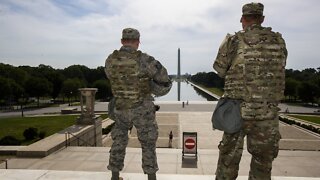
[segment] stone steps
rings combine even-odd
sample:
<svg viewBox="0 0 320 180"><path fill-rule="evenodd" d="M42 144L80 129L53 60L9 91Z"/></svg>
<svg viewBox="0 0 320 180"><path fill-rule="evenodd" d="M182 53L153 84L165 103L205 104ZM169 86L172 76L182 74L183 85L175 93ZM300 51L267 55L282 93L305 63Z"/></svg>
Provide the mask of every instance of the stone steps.
<svg viewBox="0 0 320 180"><path fill-rule="evenodd" d="M111 172L95 172L73 171L66 171L44 170L30 170L14 169L10 169L6 170L0 169L0 179L8 179L23 180L27 179L48 180L64 179L73 180L84 180L89 179L100 180L111 179ZM211 180L216 177L213 175L188 175L166 174L157 174L157 180L193 180L195 179L200 180ZM121 177L125 180L147 180L147 175L140 173L121 173ZM275 176L271 178L274 180L300 180L302 179L307 180L319 180L320 178L296 177L287 177ZM239 176L236 180L246 180L249 178L246 176Z"/></svg>

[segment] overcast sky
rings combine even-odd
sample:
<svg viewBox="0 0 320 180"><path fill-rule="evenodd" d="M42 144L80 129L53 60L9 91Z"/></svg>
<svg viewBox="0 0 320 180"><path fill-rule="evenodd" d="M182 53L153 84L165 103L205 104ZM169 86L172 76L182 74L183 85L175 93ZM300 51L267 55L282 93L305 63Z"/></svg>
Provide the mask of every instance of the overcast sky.
<svg viewBox="0 0 320 180"><path fill-rule="evenodd" d="M124 27L133 27L139 30L141 35L141 41L140 50L153 56L167 68L170 74L175 74L177 70L177 49L181 48L182 73L208 72L212 70L212 65L217 53L219 45L227 33L233 33L241 29L240 20L242 5L252 1L234 0L0 0L0 62L16 66L21 65L37 66L41 64L49 65L55 68L64 68L74 64L84 65L90 68L95 68L99 66L104 66L105 57L120 46L121 32ZM264 13L266 17L263 25L272 27L274 31L280 32L286 41L289 54L287 62L287 69L291 68L301 70L307 68L316 68L320 67L319 57L320 53L320 0L260 0L265 6Z"/></svg>

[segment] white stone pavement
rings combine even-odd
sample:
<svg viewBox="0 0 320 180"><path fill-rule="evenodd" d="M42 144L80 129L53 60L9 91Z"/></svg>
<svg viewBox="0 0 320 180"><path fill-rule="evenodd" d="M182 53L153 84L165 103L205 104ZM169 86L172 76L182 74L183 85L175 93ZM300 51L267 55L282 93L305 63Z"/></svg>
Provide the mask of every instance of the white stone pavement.
<svg viewBox="0 0 320 180"><path fill-rule="evenodd" d="M13 158L8 161L8 170L0 170L0 179L110 179L110 173L106 168L109 156L108 153L110 147L69 147L41 159L19 158ZM180 134L184 131L194 131L198 132L198 161L182 161L182 157L181 140L179 140L178 149L158 148L157 152L159 168L158 175L158 180L185 179L183 180L195 179L202 180L213 179L219 152L217 146L223 133L219 131L212 131L210 120L212 112L168 112L163 114L159 113L165 116L172 114L178 113ZM279 180L286 179L320 179L320 151L301 151L281 150L278 157L274 162L272 171L273 179ZM124 170L120 173L128 180L140 180L147 179L142 171L141 164L141 148L127 148L127 152L126 156ZM239 172L240 177L238 179L246 179L249 171L251 155L244 149ZM294 132L298 135L294 138L301 137L302 141L311 138L318 142L319 138L306 132L301 135L301 130L294 131L296 127L288 127L294 129L288 129L286 125L282 124L281 127L286 127L284 132ZM284 138L292 138L292 137L284 133ZM4 168L4 163L1 163L0 168ZM181 139L181 137L175 137Z"/></svg>
<svg viewBox="0 0 320 180"><path fill-rule="evenodd" d="M47 179L54 180L59 180L63 179L74 180L100 180L111 179L111 172L85 172L63 171L37 170L0 170L0 177L5 177L6 180L49 180ZM209 175L186 175L164 174L158 174L157 177L158 180L196 180L194 179L201 180L211 180L215 178L215 176ZM125 180L147 180L147 176L143 174L139 173L125 173L121 175ZM274 176L271 180L303 180L301 179L310 180L319 180L320 178L312 178L290 177L282 177ZM240 176L236 179L241 180L246 180L249 178L246 176Z"/></svg>
<svg viewBox="0 0 320 180"><path fill-rule="evenodd" d="M196 179L201 180L214 179L214 174L218 157L218 151L217 146L221 140L222 132L218 131L212 131L210 119L212 111L202 112L195 112L198 110L203 110L203 108L212 108L216 103L197 103L198 107L193 101L191 104L183 109L188 112L183 112L173 107L179 108L178 103L172 103L172 107L168 103L160 103L163 111L157 114L173 114L178 113L179 121L179 132L180 136L176 137L178 140L177 149L159 148L157 150L159 168L158 175L158 180L183 180ZM110 147L69 147L41 159L21 158L13 158L8 161L8 170L3 169L4 163L0 164L0 179L102 179L110 179L110 173L106 168L109 156L108 153ZM314 143L318 151L294 150L280 150L278 158L273 162L272 179L278 180L315 179L320 179L320 152L318 148L319 141L319 137L292 126L281 124L280 129L283 129L283 138L296 145L289 145L295 150L301 144L309 142L311 150ZM127 148L127 153L125 161L125 166L121 174L126 180L142 180L148 178L142 173L141 164L141 149L137 148ZM181 138L183 131L198 132L198 161L194 161L193 163L182 161L182 143ZM250 163L251 154L244 150L239 172L239 180L247 179ZM171 112L163 112L166 108L170 108ZM288 146L288 144L283 145Z"/></svg>
<svg viewBox="0 0 320 180"><path fill-rule="evenodd" d="M211 112L215 109L214 108L217 103L217 101L189 101L189 106L182 107L182 102L184 101L156 101L153 103L161 105L160 112L170 112L174 111L185 112ZM70 107L66 104L65 104L58 107L51 107L39 109L27 110L24 113L25 116L39 115L58 114L62 111L61 110ZM319 108L311 107L307 107L297 106L281 103L283 104L279 104L279 107L283 113L288 108L291 114L292 113L314 113L314 112L319 110ZM103 112L107 112L108 102L97 102L95 105L95 111ZM17 116L21 116L21 112L19 111L16 111L12 112L0 112L0 120L4 117ZM80 106L70 106L79 110L80 110Z"/></svg>
<svg viewBox="0 0 320 180"><path fill-rule="evenodd" d="M17 159L9 161L7 170L0 169L0 179L21 179L25 180L32 179L110 179L110 173L106 167L108 159L108 152L109 148L79 147L71 147L42 159ZM197 179L199 180L214 179L214 172L216 168L216 164L218 157L218 150L199 150L198 161L190 162L183 162L181 156L181 149L157 149L159 169L158 174L158 180L169 180L177 179L192 180ZM288 179L320 179L319 165L320 153L314 151L310 152L294 151L280 151L279 157L275 160L272 172L273 178L277 180ZM136 180L142 180L146 178L141 169L141 149L137 148L128 148L125 162L125 166L121 174L125 179ZM250 157L249 153L245 151L241 161L238 179L247 179L249 168Z"/></svg>

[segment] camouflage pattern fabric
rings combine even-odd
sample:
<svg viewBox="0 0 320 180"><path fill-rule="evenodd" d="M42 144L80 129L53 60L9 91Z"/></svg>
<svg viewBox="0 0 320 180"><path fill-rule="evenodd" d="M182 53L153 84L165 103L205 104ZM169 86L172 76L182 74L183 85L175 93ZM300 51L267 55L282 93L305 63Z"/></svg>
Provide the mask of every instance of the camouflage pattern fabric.
<svg viewBox="0 0 320 180"><path fill-rule="evenodd" d="M113 119L111 120L115 119L114 111L115 109L115 99L113 98L109 101L108 106L108 118Z"/></svg>
<svg viewBox="0 0 320 180"><path fill-rule="evenodd" d="M243 126L243 130L237 133L232 134L224 133L222 140L219 145L219 157L218 164L216 172L216 180L232 180L237 178L238 174L239 166L243 150L244 138L247 135L247 146L248 152L252 155L250 167L249 178L251 180L269 180L271 176L272 165L272 161L277 157L279 149L278 144L280 139L279 126L279 122L277 118L273 120L255 121L245 121Z"/></svg>
<svg viewBox="0 0 320 180"><path fill-rule="evenodd" d="M144 69L146 74L153 79L149 82L150 88L150 93L153 95L158 96L162 96L167 94L170 90L172 86L172 83L168 76L167 70L163 67L159 61L155 60L155 58L143 52L140 58L140 65L141 69Z"/></svg>
<svg viewBox="0 0 320 180"><path fill-rule="evenodd" d="M112 146L110 150L110 157L109 162L108 169L112 171L122 171L124 164L125 152L128 141L128 131L133 125L136 127L137 131L138 138L141 144L142 150L142 167L145 174L152 174L158 172L158 167L156 153L156 143L158 136L158 128L157 124L155 120L155 112L154 105L152 101L145 101L142 105L134 109L122 110L114 110L115 120L115 125L111 133L112 138L113 142Z"/></svg>
<svg viewBox="0 0 320 180"><path fill-rule="evenodd" d="M161 63L153 58L153 57L141 52L128 47L123 46L119 51L115 51L107 58L106 63L106 67L105 69L107 76L110 80L111 85L113 94L115 98L115 106L119 109L123 109L134 108L138 106L145 100L153 100L151 94L159 95L163 95L169 92L172 85L171 81L168 76L167 71L161 64Z"/></svg>
<svg viewBox="0 0 320 180"><path fill-rule="evenodd" d="M139 141L140 141L142 149L142 167L145 174L154 174L158 169L156 154L156 143L158 136L158 127L155 118L155 108L152 101L154 100L153 95L165 95L171 89L172 83L168 76L167 71L160 63L151 56L136 50L128 46L122 46L120 50L113 53L107 58L106 62L105 71L107 76L110 80L112 91L114 95L113 101L114 105L113 109L108 111L113 112L113 117L116 123L111 133L113 143L111 148L108 169L114 172L122 170L124 161L126 147L128 143L128 130L132 128L132 124L136 127Z"/></svg>
<svg viewBox="0 0 320 180"><path fill-rule="evenodd" d="M140 59L141 53L140 51L118 51L116 50L109 56L106 62L106 72L108 72L108 77L110 81L112 89L112 92L115 98L115 104L116 108L120 109L120 108L124 109L131 108L140 104L143 100L145 96L148 97L150 93L150 87L149 83L151 78L147 74L142 71L139 71L140 68L137 59Z"/></svg>
<svg viewBox="0 0 320 180"><path fill-rule="evenodd" d="M263 13L264 5L260 3L256 3L252 2L252 3L245 4L242 8L242 15L246 16L247 15L263 15Z"/></svg>
<svg viewBox="0 0 320 180"><path fill-rule="evenodd" d="M132 39L138 39L140 38L140 34L139 31L133 28L125 28L124 30L123 28L122 35L122 39L127 39L125 40Z"/></svg>
<svg viewBox="0 0 320 180"><path fill-rule="evenodd" d="M285 83L285 68L287 53L285 46L285 43L280 34L272 32L270 28L265 28L258 25L253 25L244 31L240 31L233 36L227 35L226 39L220 47L219 52L213 67L218 73L218 75L225 78L224 96L230 98L243 100L241 108L242 117L247 120L262 120L275 118L279 109L277 107L279 101L283 98Z"/></svg>
<svg viewBox="0 0 320 180"><path fill-rule="evenodd" d="M252 24L243 31L240 31L233 35L228 34L220 46L218 54L213 66L219 76L225 78L224 96L230 98L243 100L241 106L241 115L244 121L243 129L240 132L232 134L224 133L223 138L219 146L220 151L216 175L216 179L223 180L236 179L238 175L239 165L242 154L244 137L247 136L247 147L252 156L250 168L249 179L256 179L258 180L271 179L271 173L272 163L278 152L278 143L280 138L278 120L278 102L282 99L284 91L285 75L285 68L287 53L285 43L280 33L273 32L270 28L266 28L256 24Z"/></svg>

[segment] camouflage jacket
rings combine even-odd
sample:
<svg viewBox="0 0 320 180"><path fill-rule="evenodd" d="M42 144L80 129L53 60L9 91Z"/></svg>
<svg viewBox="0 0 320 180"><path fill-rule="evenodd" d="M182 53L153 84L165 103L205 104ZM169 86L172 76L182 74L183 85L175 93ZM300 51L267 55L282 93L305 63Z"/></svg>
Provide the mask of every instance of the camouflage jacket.
<svg viewBox="0 0 320 180"><path fill-rule="evenodd" d="M147 54L140 51L135 50L128 46L122 46L119 50L115 50L112 54L107 57L105 64L105 72L111 84L111 88L115 99L115 105L117 109L127 109L134 108L141 104L144 100L153 100L153 95L157 96L161 96L167 94L171 88L172 83L168 76L167 70L162 66L160 62L156 60L151 56Z"/></svg>
<svg viewBox="0 0 320 180"><path fill-rule="evenodd" d="M228 34L220 46L218 54L213 66L219 76L225 78L224 96L235 99L239 99L243 100L241 109L242 117L245 119L256 119L254 120L274 119L279 109L277 106L279 102L283 97L285 82L285 68L287 53L285 42L281 36L281 34L271 31L271 28L266 28L255 24L242 31L240 31L233 35Z"/></svg>

